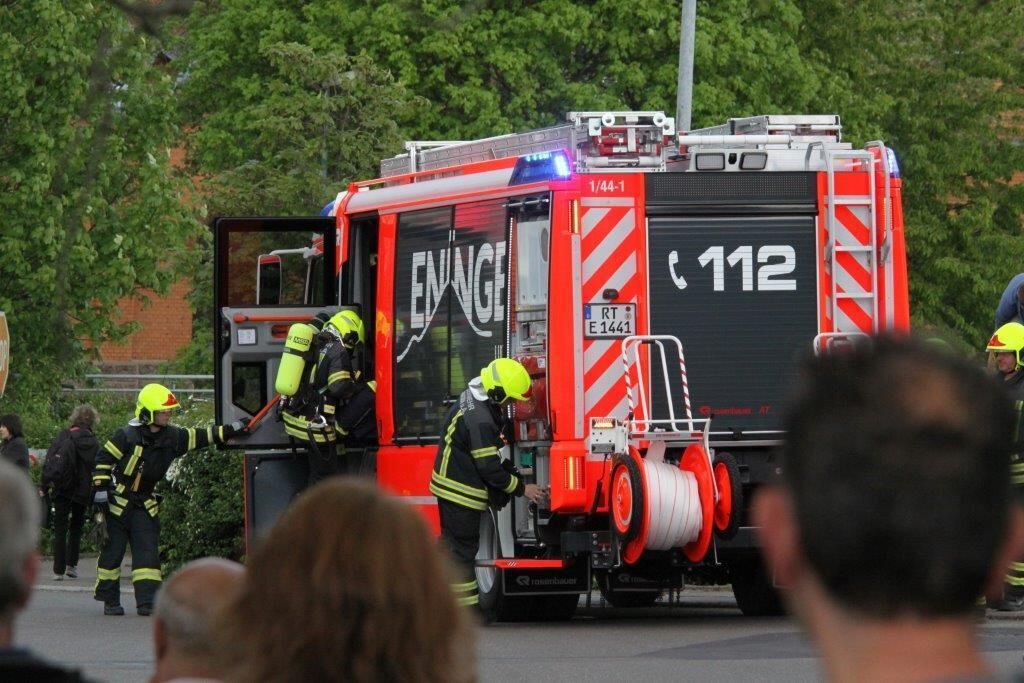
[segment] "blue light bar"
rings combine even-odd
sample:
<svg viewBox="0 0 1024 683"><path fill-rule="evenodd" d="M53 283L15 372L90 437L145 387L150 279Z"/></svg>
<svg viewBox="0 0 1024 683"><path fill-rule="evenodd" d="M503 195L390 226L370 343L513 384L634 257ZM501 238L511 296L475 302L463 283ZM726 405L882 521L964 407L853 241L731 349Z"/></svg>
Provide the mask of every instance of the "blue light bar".
<svg viewBox="0 0 1024 683"><path fill-rule="evenodd" d="M901 177L899 165L894 150L890 147L886 147L887 159L890 175L892 178L899 178Z"/></svg>
<svg viewBox="0 0 1024 683"><path fill-rule="evenodd" d="M320 212L319 216L328 216L332 215L334 210L335 200L332 200L323 207Z"/></svg>
<svg viewBox="0 0 1024 683"><path fill-rule="evenodd" d="M557 151L531 154L523 156L518 159L509 184L513 185L526 184L551 180L565 180L571 177L572 173L568 158L564 152Z"/></svg>

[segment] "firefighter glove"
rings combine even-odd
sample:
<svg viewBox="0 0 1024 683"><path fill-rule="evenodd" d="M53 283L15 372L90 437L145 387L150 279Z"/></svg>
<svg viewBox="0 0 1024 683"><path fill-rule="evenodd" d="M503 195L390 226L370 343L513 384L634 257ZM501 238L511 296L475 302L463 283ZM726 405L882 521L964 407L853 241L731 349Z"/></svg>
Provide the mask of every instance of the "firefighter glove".
<svg viewBox="0 0 1024 683"><path fill-rule="evenodd" d="M94 525L89 537L95 546L100 549L104 548L107 544L109 540L109 534L108 532L105 513L101 510L97 509L94 514Z"/></svg>
<svg viewBox="0 0 1024 683"><path fill-rule="evenodd" d="M246 430L247 427L251 421L251 417L244 417L231 423L231 424L227 426L227 437L229 438Z"/></svg>

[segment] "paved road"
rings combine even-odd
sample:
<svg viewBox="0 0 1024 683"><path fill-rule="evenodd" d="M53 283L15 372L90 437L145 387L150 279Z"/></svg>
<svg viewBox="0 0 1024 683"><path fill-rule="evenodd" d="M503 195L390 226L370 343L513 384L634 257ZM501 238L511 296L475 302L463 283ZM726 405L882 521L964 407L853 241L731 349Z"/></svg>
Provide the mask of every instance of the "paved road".
<svg viewBox="0 0 1024 683"><path fill-rule="evenodd" d="M482 681L595 681L701 680L713 677L733 681L819 681L820 669L811 648L791 619L750 619L741 616L727 591L685 591L680 607L657 606L646 610L618 610L597 606L581 610L571 622L559 624L497 624L478 632L479 669ZM19 618L16 640L53 659L82 668L94 679L113 682L146 680L152 671L151 619L136 616L129 587L122 599L128 615L119 618L102 616L102 606L90 597L91 578L54 583L46 575L39 583L30 608ZM983 647L997 668L1006 672L1022 669L1021 654L1024 649L1024 621L991 616L982 629Z"/></svg>

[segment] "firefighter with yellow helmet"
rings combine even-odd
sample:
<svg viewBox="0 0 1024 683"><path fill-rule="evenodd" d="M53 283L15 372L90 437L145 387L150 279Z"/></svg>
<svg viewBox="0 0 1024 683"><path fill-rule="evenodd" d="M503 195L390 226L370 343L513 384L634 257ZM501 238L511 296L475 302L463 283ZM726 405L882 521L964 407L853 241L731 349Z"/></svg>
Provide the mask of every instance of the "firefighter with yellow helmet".
<svg viewBox="0 0 1024 683"><path fill-rule="evenodd" d="M159 556L159 503L154 493L155 487L165 476L172 462L192 450L215 444L220 445L247 428L249 417L224 426L211 426L204 429L182 428L170 424L172 411L179 409L180 404L172 392L160 384L148 384L139 392L134 418L116 432L97 453L92 478L95 504L106 528L106 538L99 557L94 599L104 602L104 615L124 615L120 601L120 570L126 549L130 544L132 553L132 577L138 615L151 615L156 593L162 580Z"/></svg>
<svg viewBox="0 0 1024 683"><path fill-rule="evenodd" d="M526 484L514 469L502 460L499 453L505 444L506 406L513 400L521 401L530 399L531 380L527 370L516 360L499 357L482 370L480 376L473 379L450 410L445 421L428 489L437 497L442 537L461 571L459 580L453 587L459 603L465 605L477 604L479 600L475 571L475 562L480 540L480 517L488 508L494 493L510 496L525 496L536 503L547 493L535 484Z"/></svg>
<svg viewBox="0 0 1024 683"><path fill-rule="evenodd" d="M1011 483L1019 502L1024 502L1024 359L1021 354L1024 349L1024 325L1018 322L1008 322L998 328L987 344L986 350L994 354L995 366L1004 381L1004 385L1010 393L1019 417L1017 421L1018 431L1016 438L1015 452L1011 455ZM1005 580L1003 600L999 606L1000 611L1024 611L1024 558L1017 558L1011 565Z"/></svg>
<svg viewBox="0 0 1024 683"><path fill-rule="evenodd" d="M328 318L315 338L311 356L314 362L310 363L299 389L284 403L281 415L286 432L294 443L302 443L308 453L309 469L307 485L311 486L329 476L337 473L338 409L346 405L356 394L359 387L355 379L351 351L358 340L358 332L346 310ZM321 313L320 320L327 316Z"/></svg>
<svg viewBox="0 0 1024 683"><path fill-rule="evenodd" d="M358 464L352 461L347 447L360 447L377 444L377 435L375 410L376 402L376 383L371 365L365 346L365 327L361 318L355 310L347 309L337 314L350 322L350 331L341 339L352 362L352 372L355 389L351 396L337 408L336 422L339 444L339 469L343 472L356 472Z"/></svg>

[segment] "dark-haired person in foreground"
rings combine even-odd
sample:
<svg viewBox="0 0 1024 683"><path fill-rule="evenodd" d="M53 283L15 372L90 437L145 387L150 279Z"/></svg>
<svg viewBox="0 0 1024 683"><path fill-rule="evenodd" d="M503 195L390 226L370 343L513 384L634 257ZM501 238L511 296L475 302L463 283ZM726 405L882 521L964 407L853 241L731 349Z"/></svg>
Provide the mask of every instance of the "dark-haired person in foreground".
<svg viewBox="0 0 1024 683"><path fill-rule="evenodd" d="M998 590L1008 563L1024 546L1024 516L1011 502L1009 462L1014 424L1010 400L999 383L962 359L910 339L881 339L848 350L833 352L808 362L786 423L781 480L760 490L754 502L755 523L760 527L764 554L790 605L810 633L821 654L830 681L977 681L994 679L978 648L972 609L979 594Z"/></svg>

